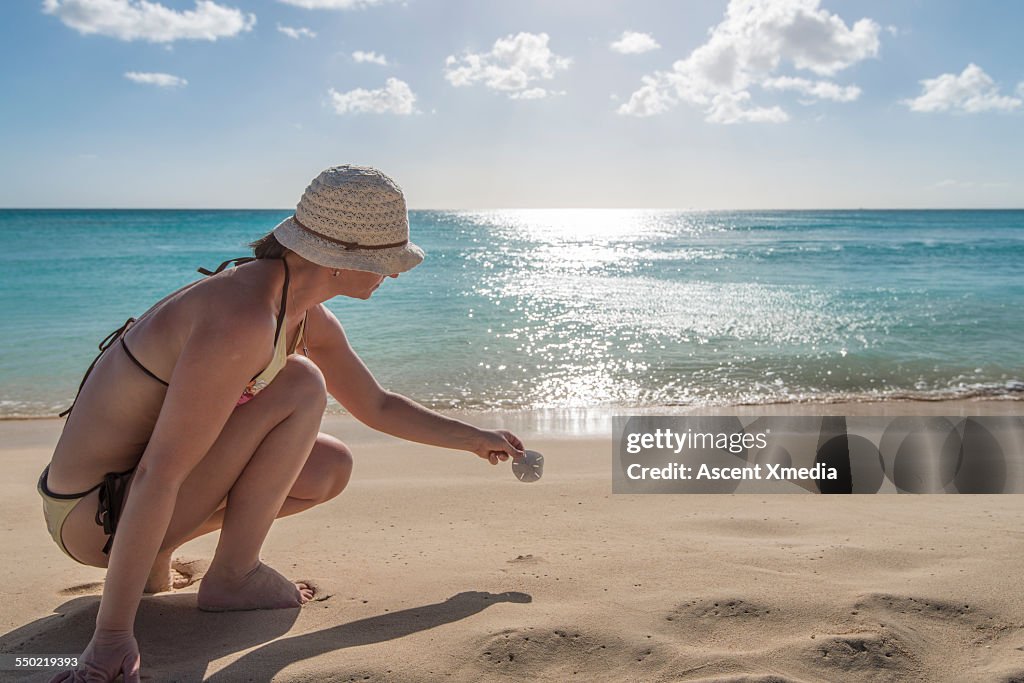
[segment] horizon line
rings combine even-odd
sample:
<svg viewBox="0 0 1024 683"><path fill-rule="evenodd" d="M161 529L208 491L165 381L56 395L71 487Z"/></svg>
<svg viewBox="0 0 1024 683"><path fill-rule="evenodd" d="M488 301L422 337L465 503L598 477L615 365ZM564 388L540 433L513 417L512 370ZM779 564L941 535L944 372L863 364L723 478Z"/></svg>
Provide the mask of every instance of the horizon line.
<svg viewBox="0 0 1024 683"><path fill-rule="evenodd" d="M995 211L1024 211L1024 206L994 206L932 207L922 206L920 207L815 207L793 208L768 207L748 208L701 208L631 207L471 207L459 208L409 207L407 211L446 211L450 212L469 211L661 211L688 212L728 212L785 211L789 212L808 211ZM84 207L78 206L56 207L26 207L0 206L0 211L212 211L262 211L285 212L294 210L287 208L233 207Z"/></svg>

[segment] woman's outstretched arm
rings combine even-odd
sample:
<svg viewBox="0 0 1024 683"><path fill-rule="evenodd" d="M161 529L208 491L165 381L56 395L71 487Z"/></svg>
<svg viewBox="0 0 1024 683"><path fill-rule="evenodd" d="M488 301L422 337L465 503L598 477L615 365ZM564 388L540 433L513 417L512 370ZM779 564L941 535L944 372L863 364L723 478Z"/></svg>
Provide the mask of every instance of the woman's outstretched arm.
<svg viewBox="0 0 1024 683"><path fill-rule="evenodd" d="M461 421L438 414L406 397L383 389L349 344L340 322L322 305L310 310L307 322L309 355L324 374L328 391L355 418L375 429L410 441L443 447L471 451L495 464L499 461L522 456L523 444L515 435L504 430L484 430Z"/></svg>

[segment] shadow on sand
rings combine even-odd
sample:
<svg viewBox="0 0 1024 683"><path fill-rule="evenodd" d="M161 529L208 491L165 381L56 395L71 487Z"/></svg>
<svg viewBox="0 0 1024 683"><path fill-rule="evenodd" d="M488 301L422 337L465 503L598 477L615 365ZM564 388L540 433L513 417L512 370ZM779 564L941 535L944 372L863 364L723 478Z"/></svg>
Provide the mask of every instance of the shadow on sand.
<svg viewBox="0 0 1024 683"><path fill-rule="evenodd" d="M166 681L202 681L211 662L241 651L255 648L210 677L211 681L269 680L290 664L345 648L387 641L463 619L501 602L528 603L533 600L528 594L517 592L492 593L481 591L465 591L440 602L366 618L320 630L277 640L292 628L300 614L300 609L225 613L203 613L195 607L195 593L147 597L142 601L136 620L136 633L142 654L144 676ZM55 614L34 621L0 637L0 652L26 654L78 654L84 649L92 634L99 603L99 596L77 597L58 607ZM25 680L48 680L55 672L37 672Z"/></svg>

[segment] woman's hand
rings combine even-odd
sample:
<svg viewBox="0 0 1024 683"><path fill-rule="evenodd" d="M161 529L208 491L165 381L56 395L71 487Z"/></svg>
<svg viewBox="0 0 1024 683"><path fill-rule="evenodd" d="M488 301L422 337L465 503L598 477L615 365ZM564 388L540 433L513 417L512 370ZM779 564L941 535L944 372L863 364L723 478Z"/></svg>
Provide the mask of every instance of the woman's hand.
<svg viewBox="0 0 1024 683"><path fill-rule="evenodd" d="M523 457L524 446L520 439L507 430L480 430L477 441L471 450L479 457L487 460L494 466L500 461L507 461L509 457L516 459Z"/></svg>
<svg viewBox="0 0 1024 683"><path fill-rule="evenodd" d="M51 679L50 683L70 683L89 682L106 683L114 680L123 673L125 683L140 683L140 654L136 640L132 633L117 631L97 631L79 659L78 667L72 671L61 672Z"/></svg>

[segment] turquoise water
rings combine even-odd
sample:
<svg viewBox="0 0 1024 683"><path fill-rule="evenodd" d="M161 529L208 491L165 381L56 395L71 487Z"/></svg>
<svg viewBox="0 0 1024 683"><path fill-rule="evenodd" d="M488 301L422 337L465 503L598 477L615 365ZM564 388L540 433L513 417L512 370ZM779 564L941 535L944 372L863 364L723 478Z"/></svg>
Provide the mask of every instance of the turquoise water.
<svg viewBox="0 0 1024 683"><path fill-rule="evenodd" d="M370 301L339 299L328 303L344 325L354 347L383 385L435 408L514 408L723 404L893 397L1024 396L1024 276L1024 211L892 211L704 212L613 210L411 211L413 240L427 251L427 260L414 271L384 283ZM194 269L247 253L243 244L271 229L289 211L203 211L1 210L0 416L52 414L68 404L102 337L170 291L198 277Z"/></svg>

